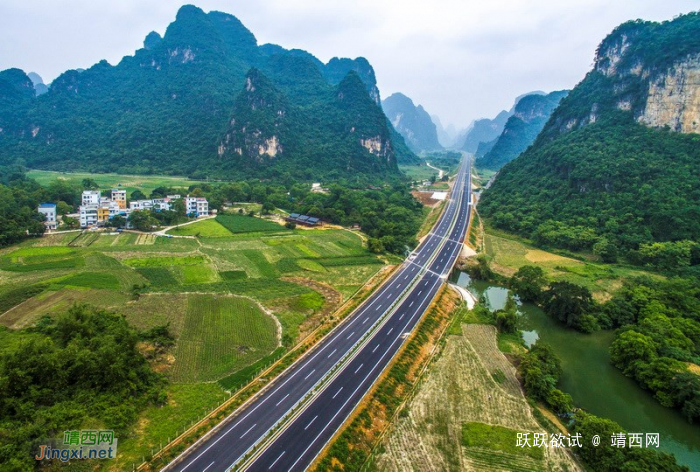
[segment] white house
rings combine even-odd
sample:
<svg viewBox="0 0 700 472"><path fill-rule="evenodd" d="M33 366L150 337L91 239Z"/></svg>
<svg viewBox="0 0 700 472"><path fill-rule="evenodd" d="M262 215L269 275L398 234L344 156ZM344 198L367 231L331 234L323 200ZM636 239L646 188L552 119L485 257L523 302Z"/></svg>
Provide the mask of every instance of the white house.
<svg viewBox="0 0 700 472"><path fill-rule="evenodd" d="M208 201L202 197L191 197L188 195L185 199L186 214L193 215L197 217L209 215Z"/></svg>
<svg viewBox="0 0 700 472"><path fill-rule="evenodd" d="M82 192L82 196L81 205L99 205L101 197L101 193L97 190L85 190Z"/></svg>
<svg viewBox="0 0 700 472"><path fill-rule="evenodd" d="M38 206L37 211L45 215L46 219L44 223L48 230L55 230L57 227L57 219L56 204L52 203L43 203Z"/></svg>
<svg viewBox="0 0 700 472"><path fill-rule="evenodd" d="M81 205L79 209L79 216L80 226L84 228L87 227L96 225L98 221L98 210L99 206L95 204L93 205Z"/></svg>

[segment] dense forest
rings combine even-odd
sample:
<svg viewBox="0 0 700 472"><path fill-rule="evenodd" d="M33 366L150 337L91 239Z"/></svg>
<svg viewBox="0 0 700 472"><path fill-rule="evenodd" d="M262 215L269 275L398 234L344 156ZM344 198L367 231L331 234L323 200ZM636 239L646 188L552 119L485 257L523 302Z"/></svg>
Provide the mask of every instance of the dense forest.
<svg viewBox="0 0 700 472"><path fill-rule="evenodd" d="M647 126L638 122L645 109L651 80L664 76L672 64L685 59L690 52L699 53L700 14L692 13L664 23L634 21L622 25L603 41L598 49L595 68L561 102L533 145L519 157L502 168L498 177L480 201L480 211L495 227L525 235L541 245L577 250L597 250L605 261L614 261L619 253L640 261L647 255L656 260L661 259L651 254L656 250L685 251L690 242L700 242L700 173L697 164L700 159L700 136L695 133L680 133L673 129ZM663 247L648 248L655 243L668 243ZM698 85L689 83L683 86L690 89Z"/></svg>
<svg viewBox="0 0 700 472"><path fill-rule="evenodd" d="M694 370L700 363L700 281L696 278L674 277L664 280L641 277L629 280L611 299L601 304L596 302L587 288L565 281L549 282L542 269L535 266L523 266L508 280L508 284L523 300L539 304L548 315L570 328L588 333L600 329L616 329L615 338L610 348L611 362L626 375L636 380L642 388L649 390L662 405L678 409L691 424L700 421L700 378ZM544 392L542 385L533 388L525 375L525 387L558 411L562 409L547 398L551 391ZM536 374L533 381L542 382ZM561 396L557 394L552 398L561 400ZM520 368L528 369L526 364Z"/></svg>
<svg viewBox="0 0 700 472"><path fill-rule="evenodd" d="M644 243L690 240L700 241L700 169L696 164L700 159L700 136L696 134L680 134L665 130L652 129L635 122L629 113L619 111L610 113L594 123L565 134L553 141L539 137L537 143L520 157L506 166L480 202L479 210L494 226L530 237L539 244L575 250L591 249L599 242L611 243L622 252L638 249Z"/></svg>
<svg viewBox="0 0 700 472"><path fill-rule="evenodd" d="M125 433L141 409L150 404L161 404L165 401L164 378L152 371L145 358L137 349L137 343L142 340L159 343L170 340L165 328L141 334L127 325L125 317L78 304L56 318L44 317L33 327L2 336L9 342L0 349L0 462L2 470L32 470L36 465L34 458L38 446L51 438L62 437L63 431L97 423L114 430L115 438Z"/></svg>
<svg viewBox="0 0 700 472"><path fill-rule="evenodd" d="M476 154L477 158L475 163L477 167L497 170L515 158L532 144L546 123L551 114L568 91L557 91L546 95L535 94L527 95L519 100L515 107L513 116L509 117L500 136L494 141L487 143L481 143Z"/></svg>
<svg viewBox="0 0 700 472"><path fill-rule="evenodd" d="M274 177L287 173L303 180L321 180L363 174L378 181L389 174L398 174L397 161L413 161L417 159L389 123L381 109L372 65L362 58L354 60L334 58L325 65L306 51L288 50L276 45L258 46L254 35L233 16L218 12L205 13L192 5L182 7L162 38L156 33L149 34L142 48L113 66L103 61L83 71L66 71L51 84L48 93L35 97L29 78L16 68L0 72L0 164L20 164L34 168L146 174L172 174L214 178ZM273 89L277 101L257 110L249 110L247 96L267 93ZM265 91L251 89L245 76L255 69L271 84ZM365 93L354 93L355 84L343 85L351 71ZM263 141L274 138L274 151Z"/></svg>

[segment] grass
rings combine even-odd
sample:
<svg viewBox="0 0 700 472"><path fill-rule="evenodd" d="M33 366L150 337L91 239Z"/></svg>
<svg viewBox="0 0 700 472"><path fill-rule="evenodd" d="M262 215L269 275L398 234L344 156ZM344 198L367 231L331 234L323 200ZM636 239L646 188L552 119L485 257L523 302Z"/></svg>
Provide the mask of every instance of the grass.
<svg viewBox="0 0 700 472"><path fill-rule="evenodd" d="M134 190L138 189L149 195L156 187L165 187L182 188L182 193L186 193L188 187L200 183L200 182L181 177L162 176L154 175L131 175L108 173L101 174L87 173L75 173L59 172L35 170L31 170L26 173L28 177L34 179L43 186L45 186L56 180L61 180L70 182L80 186L83 179L89 178L94 180L101 189L107 189L116 188L125 189L129 196Z"/></svg>
<svg viewBox="0 0 700 472"><path fill-rule="evenodd" d="M230 237L233 233L219 222L213 219L208 219L198 222L189 224L174 228L168 231L167 234L186 236L196 236L204 238Z"/></svg>
<svg viewBox="0 0 700 472"><path fill-rule="evenodd" d="M399 170L412 180L416 180L420 181L429 180L433 176L437 177L439 172L431 168L426 165L399 165Z"/></svg>
<svg viewBox="0 0 700 472"><path fill-rule="evenodd" d="M232 233L245 233L268 232L291 232L291 230L285 228L285 227L273 222L259 218L237 215L218 215L215 220Z"/></svg>
<svg viewBox="0 0 700 472"><path fill-rule="evenodd" d="M67 270L81 268L84 264L84 259L77 257L72 258L60 259L37 263L25 264L12 263L4 259L0 261L0 270L15 272L47 271L50 270Z"/></svg>
<svg viewBox="0 0 700 472"><path fill-rule="evenodd" d="M0 315L15 306L42 292L47 286L43 284L41 285L37 284L37 285L24 286L12 289L4 293L0 294Z"/></svg>
<svg viewBox="0 0 700 472"><path fill-rule="evenodd" d="M501 452L502 453L518 455L525 455L535 459L541 460L544 456L542 447L517 447L517 435L518 431L505 427L475 422L467 422L462 425L462 441L464 446L472 448L482 448Z"/></svg>
<svg viewBox="0 0 700 472"><path fill-rule="evenodd" d="M114 466L114 470L132 470L132 464L140 464L143 457L151 455L151 450L156 450L197 421L202 418L204 411L210 411L221 403L228 395L215 383L199 383L195 384L172 384L168 386L167 391L168 401L164 406L150 407L143 412L140 418L136 435L130 435L123 439L119 438L119 454Z"/></svg>
<svg viewBox="0 0 700 472"><path fill-rule="evenodd" d="M268 355L278 347L277 329L273 320L254 303L247 299L236 297L204 295L193 295L188 298L183 331L177 345L175 356L176 360L172 374L173 382L192 382L217 380Z"/></svg>
<svg viewBox="0 0 700 472"><path fill-rule="evenodd" d="M283 347L278 347L271 354L236 372L219 380L218 382L221 387L227 390L232 390L252 380L259 371L281 357L287 350Z"/></svg>
<svg viewBox="0 0 700 472"><path fill-rule="evenodd" d="M219 275L223 280L228 281L234 281L246 279L247 275L245 271L235 270L225 271L219 273Z"/></svg>
<svg viewBox="0 0 700 472"><path fill-rule="evenodd" d="M509 237L503 233L495 234L490 231L485 233L485 251L492 259L493 268L499 273L506 276L510 276L516 272L518 268L524 265L535 265L541 267L552 281L566 281L587 287L598 300L604 300L610 297L622 284L623 280L636 276L646 275L654 277L648 272L618 264L605 264L577 259L542 250L514 237Z"/></svg>

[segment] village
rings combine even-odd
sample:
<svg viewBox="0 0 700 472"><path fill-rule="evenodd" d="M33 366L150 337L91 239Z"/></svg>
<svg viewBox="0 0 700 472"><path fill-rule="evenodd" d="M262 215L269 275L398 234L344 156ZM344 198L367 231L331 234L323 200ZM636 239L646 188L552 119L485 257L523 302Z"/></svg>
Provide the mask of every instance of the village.
<svg viewBox="0 0 700 472"><path fill-rule="evenodd" d="M134 200L127 202L126 190L116 189L111 189L110 197L105 196L98 190L86 190L82 192L81 203L76 214L66 216L78 218L80 228L93 228L105 226L116 217L122 218L126 227L130 227L129 217L132 212L149 210L158 211L179 211L192 218L209 216L209 204L206 198L187 195L183 198L180 194L171 195L161 198ZM45 216L45 225L47 230L52 231L58 229L57 203L41 203L36 210Z"/></svg>

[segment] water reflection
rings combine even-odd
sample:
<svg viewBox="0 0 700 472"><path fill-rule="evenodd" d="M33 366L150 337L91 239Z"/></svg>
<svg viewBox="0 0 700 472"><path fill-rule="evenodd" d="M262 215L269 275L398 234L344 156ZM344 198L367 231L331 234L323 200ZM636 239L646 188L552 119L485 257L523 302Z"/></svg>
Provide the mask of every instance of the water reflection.
<svg viewBox="0 0 700 472"><path fill-rule="evenodd" d="M700 427L688 423L677 411L665 408L658 404L649 393L639 388L635 382L624 376L610 364L608 349L615 334L609 330L587 335L565 328L550 318L535 305L518 303L518 311L520 315L519 324L526 344L530 345L540 338L551 346L561 360L564 373L561 380L561 389L572 395L576 404L594 414L609 418L617 422L629 432L660 433L661 449L674 454L679 463L689 466L693 470L700 471ZM452 281L469 290L492 310L502 309L505 305L509 291L505 288L471 280L467 274L458 272L451 277Z"/></svg>

